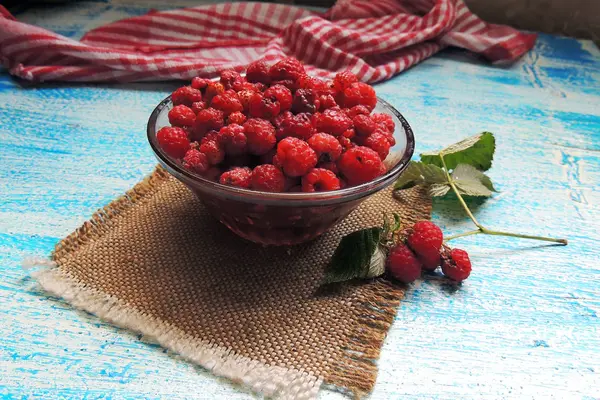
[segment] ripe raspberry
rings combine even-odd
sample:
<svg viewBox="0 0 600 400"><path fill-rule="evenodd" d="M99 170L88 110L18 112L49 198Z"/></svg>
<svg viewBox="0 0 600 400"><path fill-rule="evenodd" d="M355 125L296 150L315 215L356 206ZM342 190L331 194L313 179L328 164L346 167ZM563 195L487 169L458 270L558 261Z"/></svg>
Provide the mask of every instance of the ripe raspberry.
<svg viewBox="0 0 600 400"><path fill-rule="evenodd" d="M194 122L196 115L192 110L192 109L182 104L174 106L169 112L168 117L169 121L172 126L183 127L190 127Z"/></svg>
<svg viewBox="0 0 600 400"><path fill-rule="evenodd" d="M358 82L358 78L352 72L348 71L343 71L345 72L338 73L333 80L333 87L336 93L343 93L345 90L347 88L354 83Z"/></svg>
<svg viewBox="0 0 600 400"><path fill-rule="evenodd" d="M379 133L373 133L365 139L363 145L372 149L376 151L381 159L381 160L385 160L387 158L391 146L386 135Z"/></svg>
<svg viewBox="0 0 600 400"><path fill-rule="evenodd" d="M317 108L317 97L315 92L311 89L298 89L295 93L293 98L292 109L293 113L312 113L316 112Z"/></svg>
<svg viewBox="0 0 600 400"><path fill-rule="evenodd" d="M301 76L306 75L303 65L296 59L292 57L288 57L278 62L272 66L269 71L269 74L272 81L286 80L290 80L294 81L298 80Z"/></svg>
<svg viewBox="0 0 600 400"><path fill-rule="evenodd" d="M360 82L356 82L358 83L354 83L344 90L343 97L343 101L344 107L350 108L357 105L363 105L369 109L369 110L373 110L377 102L377 98L374 89L370 85Z"/></svg>
<svg viewBox="0 0 600 400"><path fill-rule="evenodd" d="M211 105L214 109L222 110L225 116L238 111L243 111L243 106L236 94L234 93L225 92L216 96L212 98Z"/></svg>
<svg viewBox="0 0 600 400"><path fill-rule="evenodd" d="M201 174L205 172L209 169L210 165L206 155L198 150L194 149L191 149L186 152L182 163L185 168L193 172Z"/></svg>
<svg viewBox="0 0 600 400"><path fill-rule="evenodd" d="M368 115L370 114L370 110L366 107L362 105L358 105L348 109L345 109L347 114L350 118L353 118L358 115Z"/></svg>
<svg viewBox="0 0 600 400"><path fill-rule="evenodd" d="M269 68L267 64L263 61L256 61L248 65L246 73L246 79L250 82L254 82L252 83L259 82L265 84L269 84L270 82Z"/></svg>
<svg viewBox="0 0 600 400"><path fill-rule="evenodd" d="M230 114L227 118L227 124L235 124L242 125L246 121L246 117L242 112L238 111Z"/></svg>
<svg viewBox="0 0 600 400"><path fill-rule="evenodd" d="M205 89L207 86L211 81L212 80L204 78L198 77L194 77L191 82L191 87L195 89L200 90Z"/></svg>
<svg viewBox="0 0 600 400"><path fill-rule="evenodd" d="M296 81L295 80L291 80L287 79L289 80L282 80L274 81L270 84L272 85L276 85L283 86L287 88L291 91L293 92L298 89L298 85Z"/></svg>
<svg viewBox="0 0 600 400"><path fill-rule="evenodd" d="M182 128L176 127L163 127L157 132L156 137L159 144L166 154L174 158L180 158L184 157L189 148L190 144L187 133Z"/></svg>
<svg viewBox="0 0 600 400"><path fill-rule="evenodd" d="M372 134L381 134L385 136L390 146L394 146L396 143L396 141L394 137L393 132L390 132L380 126L378 126Z"/></svg>
<svg viewBox="0 0 600 400"><path fill-rule="evenodd" d="M222 162L225 156L225 152L217 142L218 141L214 140L210 141L205 141L199 145L199 151L207 155L208 162L212 165L216 165Z"/></svg>
<svg viewBox="0 0 600 400"><path fill-rule="evenodd" d="M286 137L295 137L307 140L315 133L315 129L312 124L310 114L305 113L301 113L282 120L276 133L278 139L282 139Z"/></svg>
<svg viewBox="0 0 600 400"><path fill-rule="evenodd" d="M251 185L252 189L261 191L272 192L282 192L285 188L285 182L286 180L284 174L275 166L271 164L265 164L263 165L259 165L253 169L251 179Z"/></svg>
<svg viewBox="0 0 600 400"><path fill-rule="evenodd" d="M237 92L238 98L243 106L243 110L246 114L249 110L250 104L250 101L252 97L256 92L255 91L247 90L244 90Z"/></svg>
<svg viewBox="0 0 600 400"><path fill-rule="evenodd" d="M356 133L354 129L349 129L343 132L342 136L347 138L351 140L354 140L356 137Z"/></svg>
<svg viewBox="0 0 600 400"><path fill-rule="evenodd" d="M350 138L344 136L340 136L338 139L343 149L343 150L347 150L353 147L354 147L354 145L351 140Z"/></svg>
<svg viewBox="0 0 600 400"><path fill-rule="evenodd" d="M279 102L281 111L287 111L291 109L292 105L292 92L287 87L280 85L273 85L266 90L262 95L266 97L270 97Z"/></svg>
<svg viewBox="0 0 600 400"><path fill-rule="evenodd" d="M273 125L277 128L280 128L284 120L295 117L293 113L289 111L285 111L277 116L271 120Z"/></svg>
<svg viewBox="0 0 600 400"><path fill-rule="evenodd" d="M225 70L220 73L220 82L224 87L227 91L227 89L232 89L232 87L235 81L240 79L241 78L239 73L233 70Z"/></svg>
<svg viewBox="0 0 600 400"><path fill-rule="evenodd" d="M249 106L249 110L250 116L254 117L261 118L269 119L279 114L280 110L280 103L276 100L270 97L266 97L259 93L254 93L250 99Z"/></svg>
<svg viewBox="0 0 600 400"><path fill-rule="evenodd" d="M302 75L296 80L296 84L299 90L300 89L308 89L315 90L319 84L320 79L306 75Z"/></svg>
<svg viewBox="0 0 600 400"><path fill-rule="evenodd" d="M323 94L318 97L319 106L319 110L322 111L335 107L338 105L334 98L331 94Z"/></svg>
<svg viewBox="0 0 600 400"><path fill-rule="evenodd" d="M444 275L451 279L455 281L460 282L468 278L470 274L472 269L470 260L467 252L463 250L459 249L452 249L450 252L449 257L444 259L442 265L442 271Z"/></svg>
<svg viewBox="0 0 600 400"><path fill-rule="evenodd" d="M171 98L174 105L178 105L182 104L184 105L191 106L193 102L202 101L202 92L189 86L185 86L180 88L179 88L172 93Z"/></svg>
<svg viewBox="0 0 600 400"><path fill-rule="evenodd" d="M280 141L277 146L277 152L273 162L278 166L282 168L286 175L291 177L302 176L316 166L317 162L317 156L314 150L304 141L300 139L292 137L287 137Z"/></svg>
<svg viewBox="0 0 600 400"><path fill-rule="evenodd" d="M386 268L391 275L396 279L404 283L410 283L416 280L421 274L421 264L413 252L404 244L399 244L392 248L386 261Z"/></svg>
<svg viewBox="0 0 600 400"><path fill-rule="evenodd" d="M314 168L302 177L302 192L317 192L339 190L340 188L340 182L336 175L331 171L327 169Z"/></svg>
<svg viewBox="0 0 600 400"><path fill-rule="evenodd" d="M314 150L317 155L319 162L333 162L337 160L341 155L342 151L342 146L338 140L334 136L324 133L316 133L310 137L307 141L308 145Z"/></svg>
<svg viewBox="0 0 600 400"><path fill-rule="evenodd" d="M223 111L212 108L208 108L200 111L197 115L194 123L192 127L192 130L195 140L199 140L203 137L205 133L211 130L219 130L224 124Z"/></svg>
<svg viewBox="0 0 600 400"><path fill-rule="evenodd" d="M255 84L249 82L245 79L246 78L240 77L232 84L232 89L237 92L239 92L244 90L248 90L253 92L257 92L260 91L256 86Z"/></svg>
<svg viewBox="0 0 600 400"><path fill-rule="evenodd" d="M243 188L250 188L251 182L252 172L250 168L246 167L235 167L230 170L225 172L220 176L219 181L221 184Z"/></svg>
<svg viewBox="0 0 600 400"><path fill-rule="evenodd" d="M336 175L340 174L339 173L339 170L336 163L334 162L327 162L323 163L318 163L316 167L319 168L326 169L331 171Z"/></svg>
<svg viewBox="0 0 600 400"><path fill-rule="evenodd" d="M348 129L352 128L352 120L344 113L340 110L332 109L326 109L323 113L315 114L314 120L317 131L329 133L335 136L341 135Z"/></svg>
<svg viewBox="0 0 600 400"><path fill-rule="evenodd" d="M393 133L395 129L395 124L391 115L383 113L375 113L371 115L371 119L377 124L390 133Z"/></svg>
<svg viewBox="0 0 600 400"><path fill-rule="evenodd" d="M276 142L275 129L268 120L253 118L250 119L243 125L245 134L247 138L247 151L252 154L259 155L265 154L275 147Z"/></svg>
<svg viewBox="0 0 600 400"><path fill-rule="evenodd" d="M407 244L417 255L429 260L435 258L434 254L439 256L441 247L443 242L443 234L440 228L430 221L419 221L412 227L412 232L407 239Z"/></svg>
<svg viewBox="0 0 600 400"><path fill-rule="evenodd" d="M209 82L205 90L204 99L205 102L210 103L213 98L214 97L220 94L225 92L225 88L224 87L220 82L216 82L210 81L212 82Z"/></svg>
<svg viewBox="0 0 600 400"><path fill-rule="evenodd" d="M207 108L207 106L205 102L203 101L200 101L192 103L191 108L192 111L196 114L197 114L202 110Z"/></svg>
<svg viewBox="0 0 600 400"><path fill-rule="evenodd" d="M421 262L423 265L423 269L429 271L434 271L437 267L441 265L441 257L439 251L437 252L432 252L425 255L418 255L417 257Z"/></svg>
<svg viewBox="0 0 600 400"><path fill-rule="evenodd" d="M381 175L385 172L385 168L378 154L373 150L367 147L361 146L357 146L349 149L344 153L338 161L338 166L342 174L346 179L349 185L358 185L372 180Z"/></svg>
<svg viewBox="0 0 600 400"><path fill-rule="evenodd" d="M369 136L376 129L377 125L368 115L361 115L356 116L352 119L356 133L360 136Z"/></svg>
<svg viewBox="0 0 600 400"><path fill-rule="evenodd" d="M243 126L235 124L231 124L221 128L217 137L217 142L225 151L229 155L239 155L245 152L247 143L247 139L244 130Z"/></svg>
<svg viewBox="0 0 600 400"><path fill-rule="evenodd" d="M201 145L207 142L212 141L217 141L219 131L212 130L208 132L207 132L203 138L201 139L200 144Z"/></svg>

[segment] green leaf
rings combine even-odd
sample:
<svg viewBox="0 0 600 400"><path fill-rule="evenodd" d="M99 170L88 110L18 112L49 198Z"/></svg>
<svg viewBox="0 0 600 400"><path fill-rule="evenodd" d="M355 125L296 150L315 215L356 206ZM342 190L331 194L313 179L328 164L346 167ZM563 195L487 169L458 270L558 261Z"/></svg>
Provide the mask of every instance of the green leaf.
<svg viewBox="0 0 600 400"><path fill-rule="evenodd" d="M422 184L427 184L429 185L437 183L443 183L447 182L447 178L443 169L435 165L426 164L421 162L411 161L407 168L398 179L393 189L399 190L406 189Z"/></svg>
<svg viewBox="0 0 600 400"><path fill-rule="evenodd" d="M379 247L379 240L381 232L381 228L377 227L375 228L370 228L354 232L344 237L336 249L328 266L325 272L324 283L330 283L346 281L351 279L373 277L380 270L379 275L384 272L385 257L382 251ZM376 261L376 265L371 265L372 258Z"/></svg>
<svg viewBox="0 0 600 400"><path fill-rule="evenodd" d="M444 183L446 184L432 184L429 188L429 195L433 197L440 197L446 195L449 191L451 187L450 187L449 183Z"/></svg>
<svg viewBox="0 0 600 400"><path fill-rule="evenodd" d="M421 161L424 163L443 167L439 154L443 154L446 165L449 170L455 169L458 164L468 164L480 170L485 171L491 168L495 149L495 139L493 134L489 132L482 132L445 148L439 152L429 152L421 154Z"/></svg>
<svg viewBox="0 0 600 400"><path fill-rule="evenodd" d="M395 213L393 213L394 221L394 225L392 229L392 232L396 232L401 226L401 218L399 214Z"/></svg>
<svg viewBox="0 0 600 400"><path fill-rule="evenodd" d="M455 185L460 193L469 196L476 196L489 197L496 191L489 177L472 166L465 164L459 164L454 170L451 176Z"/></svg>

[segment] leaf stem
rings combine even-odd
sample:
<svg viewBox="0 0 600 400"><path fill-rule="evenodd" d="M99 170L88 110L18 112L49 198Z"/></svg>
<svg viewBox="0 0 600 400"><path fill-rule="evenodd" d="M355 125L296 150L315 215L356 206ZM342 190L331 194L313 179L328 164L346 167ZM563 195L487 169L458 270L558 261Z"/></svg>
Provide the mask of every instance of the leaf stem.
<svg viewBox="0 0 600 400"><path fill-rule="evenodd" d="M567 245L568 243L567 239L558 238L554 238L539 236L529 235L516 233L500 231L491 230L486 228L482 228L481 233L489 235L505 236L536 240L557 243Z"/></svg>
<svg viewBox="0 0 600 400"><path fill-rule="evenodd" d="M445 237L444 241L449 241L458 238L473 235L479 234L483 233L483 231L479 229L475 230L469 231L462 233L453 235Z"/></svg>

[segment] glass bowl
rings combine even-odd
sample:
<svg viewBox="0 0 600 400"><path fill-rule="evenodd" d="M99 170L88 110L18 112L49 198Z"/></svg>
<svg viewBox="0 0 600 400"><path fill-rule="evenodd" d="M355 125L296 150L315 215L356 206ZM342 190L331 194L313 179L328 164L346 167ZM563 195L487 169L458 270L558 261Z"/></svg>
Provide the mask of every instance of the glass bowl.
<svg viewBox="0 0 600 400"><path fill-rule="evenodd" d="M385 161L387 172L383 175L370 182L336 191L309 193L275 193L255 191L223 185L205 178L183 168L181 164L164 153L158 144L156 134L161 127L169 126L167 113L173 107L170 95L156 106L149 119L147 127L147 134L150 145L160 163L167 171L184 184L201 200L211 214L239 236L253 242L265 245L294 245L314 239L328 230L343 219L368 197L392 184L406 168L414 152L415 141L411 128L400 112L383 100L379 99L373 112L390 114L396 125L394 135L396 142Z"/></svg>

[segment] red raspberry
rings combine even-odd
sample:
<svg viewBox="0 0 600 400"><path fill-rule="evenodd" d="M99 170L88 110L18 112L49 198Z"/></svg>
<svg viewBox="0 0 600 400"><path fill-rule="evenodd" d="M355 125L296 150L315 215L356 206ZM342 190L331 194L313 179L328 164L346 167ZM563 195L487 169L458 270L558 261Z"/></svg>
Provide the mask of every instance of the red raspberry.
<svg viewBox="0 0 600 400"><path fill-rule="evenodd" d="M268 86L262 83L258 82L254 83L253 82L254 87L253 91L258 92L264 92L268 87Z"/></svg>
<svg viewBox="0 0 600 400"><path fill-rule="evenodd" d="M369 110L373 110L377 102L377 99L375 91L370 85L360 82L356 82L358 83L354 83L344 90L343 97L343 101L344 107L350 108L357 105L363 105L369 109Z"/></svg>
<svg viewBox="0 0 600 400"><path fill-rule="evenodd" d="M355 139L356 137L356 133L354 129L349 129L343 132L342 136L347 138L351 140Z"/></svg>
<svg viewBox="0 0 600 400"><path fill-rule="evenodd" d="M280 103L276 100L270 97L266 97L259 93L254 93L250 99L249 106L249 112L252 117L264 118L268 119L274 117L279 114L280 110Z"/></svg>
<svg viewBox="0 0 600 400"><path fill-rule="evenodd" d="M207 108L207 106L205 102L203 101L200 101L192 103L191 108L194 113L197 114L202 110Z"/></svg>
<svg viewBox="0 0 600 400"><path fill-rule="evenodd" d="M223 111L224 115L228 115L234 112L243 111L243 106L236 94L226 92L213 97L211 103L211 107L218 109Z"/></svg>
<svg viewBox="0 0 600 400"><path fill-rule="evenodd" d="M370 110L366 107L362 105L358 105L348 109L345 110L349 110L346 112L349 117L353 118L358 115L368 115L370 114Z"/></svg>
<svg viewBox="0 0 600 400"><path fill-rule="evenodd" d="M206 179L217 183L221 174L221 171L218 167L212 166L205 172L201 174L202 177Z"/></svg>
<svg viewBox="0 0 600 400"><path fill-rule="evenodd" d="M295 113L312 113L316 112L317 108L317 97L315 92L311 89L298 89L294 95L292 106L292 111Z"/></svg>
<svg viewBox="0 0 600 400"><path fill-rule="evenodd" d="M300 89L309 89L314 90L321 84L317 81L321 81L319 79L306 75L302 75L296 80L296 84L299 90Z"/></svg>
<svg viewBox="0 0 600 400"><path fill-rule="evenodd" d="M307 142L312 149L316 152L319 162L332 162L337 160L341 155L343 149L341 144L334 136L324 133L316 133L309 138Z"/></svg>
<svg viewBox="0 0 600 400"><path fill-rule="evenodd" d="M279 102L281 111L287 111L291 109L292 105L292 92L287 87L280 85L276 84L268 88L262 95L266 97L270 97Z"/></svg>
<svg viewBox="0 0 600 400"><path fill-rule="evenodd" d="M250 168L246 167L235 167L230 170L225 172L220 176L219 181L221 184L243 188L250 188L251 182L252 172Z"/></svg>
<svg viewBox="0 0 600 400"><path fill-rule="evenodd" d="M183 127L190 127L194 122L196 115L192 110L192 109L182 104L174 106L169 112L168 117L169 121L172 126Z"/></svg>
<svg viewBox="0 0 600 400"><path fill-rule="evenodd" d="M292 80L277 80L279 81L274 81L273 80L272 85L277 85L282 86L287 88L291 91L294 91L298 89L298 85L296 81Z"/></svg>
<svg viewBox="0 0 600 400"><path fill-rule="evenodd" d="M395 129L395 124L391 115L383 113L375 113L371 115L371 119L377 124L390 133L393 133Z"/></svg>
<svg viewBox="0 0 600 400"><path fill-rule="evenodd" d="M260 91L256 86L255 84L249 82L242 77L238 79L233 83L232 88L234 91L239 92L244 90L248 90L253 92L257 92Z"/></svg>
<svg viewBox="0 0 600 400"><path fill-rule="evenodd" d="M292 137L287 137L280 141L277 146L277 152L274 158L274 163L282 168L286 175L291 177L302 176L316 166L317 162L317 156L314 150L304 141L300 139Z"/></svg>
<svg viewBox="0 0 600 400"><path fill-rule="evenodd" d="M332 109L326 109L323 113L315 114L314 120L317 131L329 133L335 136L342 135L344 132L352 127L352 120L344 113L340 110Z"/></svg>
<svg viewBox="0 0 600 400"><path fill-rule="evenodd" d="M184 104L183 105L191 106L193 102L202 101L202 92L189 86L186 86L179 88L172 93L171 98L174 105Z"/></svg>
<svg viewBox="0 0 600 400"><path fill-rule="evenodd" d="M241 78L239 73L234 70L225 70L220 73L220 82L224 87L226 89L232 89L232 87L235 81L240 79Z"/></svg>
<svg viewBox="0 0 600 400"><path fill-rule="evenodd" d="M210 141L205 141L199 145L199 151L207 155L208 162L212 165L216 165L222 162L225 156L225 153L219 144L214 140Z"/></svg>
<svg viewBox="0 0 600 400"><path fill-rule="evenodd" d="M246 73L246 77L249 82L259 82L265 84L269 84L270 82L269 68L267 64L263 61L256 61L248 65Z"/></svg>
<svg viewBox="0 0 600 400"><path fill-rule="evenodd" d="M252 170L251 185L252 189L261 191L272 192L283 192L285 187L285 182L286 180L284 174L275 166L271 164L265 164L255 167L253 171Z"/></svg>
<svg viewBox="0 0 600 400"><path fill-rule="evenodd" d="M166 154L174 158L180 158L184 157L189 148L190 144L187 133L182 128L176 127L163 127L157 132L156 137L159 144Z"/></svg>
<svg viewBox="0 0 600 400"><path fill-rule="evenodd" d="M429 271L434 271L437 267L441 265L441 257L439 251L437 252L432 252L428 253L425 255L418 255L417 257L421 262L423 265L423 269Z"/></svg>
<svg viewBox="0 0 600 400"><path fill-rule="evenodd" d="M195 89L200 90L205 89L207 86L211 81L212 80L204 78L198 77L194 77L191 82L191 87Z"/></svg>
<svg viewBox="0 0 600 400"><path fill-rule="evenodd" d="M225 151L229 155L239 155L245 152L247 143L247 139L244 131L244 127L236 124L231 124L221 128L217 137L217 142Z"/></svg>
<svg viewBox="0 0 600 400"><path fill-rule="evenodd" d="M298 80L301 76L306 75L303 65L296 59L292 57L288 57L278 62L272 66L269 71L269 74L272 81L286 80L290 80L294 81Z"/></svg>
<svg viewBox="0 0 600 400"><path fill-rule="evenodd" d="M358 185L372 180L381 175L385 172L385 168L378 154L373 150L367 147L361 146L357 146L349 149L344 153L338 161L338 166L342 174L350 185Z"/></svg>
<svg viewBox="0 0 600 400"><path fill-rule="evenodd" d="M205 172L209 169L210 165L206 155L198 150L194 149L191 149L186 152L182 163L185 168L191 171L201 174Z"/></svg>
<svg viewBox="0 0 600 400"><path fill-rule="evenodd" d="M317 164L317 168L319 168L326 169L331 171L335 174L337 175L339 174L339 170L336 163L334 162L324 162L326 163L321 163Z"/></svg>
<svg viewBox="0 0 600 400"><path fill-rule="evenodd" d="M208 132L207 132L205 136L201 139L200 144L201 145L207 142L212 141L217 141L219 131L212 130Z"/></svg>
<svg viewBox="0 0 600 400"><path fill-rule="evenodd" d="M230 124L235 124L242 125L246 121L246 117L242 112L239 111L231 113L227 119L227 123Z"/></svg>
<svg viewBox="0 0 600 400"><path fill-rule="evenodd" d="M385 136L390 146L394 146L396 143L396 141L394 137L393 132L389 132L381 127L382 126L378 126L372 134L372 135L377 134L381 134Z"/></svg>
<svg viewBox="0 0 600 400"><path fill-rule="evenodd" d="M306 140L312 136L315 132L315 128L313 127L310 114L302 113L282 120L277 131L277 138L282 139L286 137L297 137Z"/></svg>
<svg viewBox="0 0 600 400"><path fill-rule="evenodd" d="M427 259L432 259L435 255L439 255L443 240L443 234L440 228L430 221L419 221L412 227L412 233L408 236L407 241L408 246L419 256L422 256Z"/></svg>
<svg viewBox="0 0 600 400"><path fill-rule="evenodd" d="M293 113L289 111L285 111L274 118L272 120L273 125L277 128L280 128L284 120L295 117Z"/></svg>
<svg viewBox="0 0 600 400"><path fill-rule="evenodd" d="M321 94L318 99L319 105L319 110L322 111L338 106L334 98L331 94Z"/></svg>
<svg viewBox="0 0 600 400"><path fill-rule="evenodd" d="M250 105L250 101L252 97L256 92L255 91L247 90L242 90L237 93L239 99L243 107L243 112L248 112Z"/></svg>
<svg viewBox="0 0 600 400"><path fill-rule="evenodd" d="M344 136L340 136L338 139L343 149L343 150L347 150L353 147L354 146L350 138Z"/></svg>
<svg viewBox="0 0 600 400"><path fill-rule="evenodd" d="M208 108L200 111L197 115L194 123L192 127L192 131L196 140L197 140L203 137L205 133L211 130L219 130L224 124L224 119L222 110L217 110L213 108Z"/></svg>
<svg viewBox="0 0 600 400"><path fill-rule="evenodd" d="M367 115L357 115L352 119L356 133L360 136L369 136L377 128L377 124Z"/></svg>
<svg viewBox="0 0 600 400"><path fill-rule="evenodd" d="M392 248L386 261L386 269L394 278L404 283L410 283L416 280L421 274L421 264L413 252L404 244L399 244Z"/></svg>
<svg viewBox="0 0 600 400"><path fill-rule="evenodd" d="M247 149L249 153L257 155L263 155L273 149L276 143L275 129L268 120L253 118L250 119L243 125L245 134L247 138Z"/></svg>
<svg viewBox="0 0 600 400"><path fill-rule="evenodd" d="M376 151L381 159L381 160L385 160L387 158L391 146L386 135L376 132L366 138L363 145L372 149Z"/></svg>
<svg viewBox="0 0 600 400"><path fill-rule="evenodd" d="M205 102L210 103L213 98L214 97L225 92L225 89L223 85L219 82L215 82L211 81L212 82L209 82L205 90L204 98Z"/></svg>
<svg viewBox="0 0 600 400"><path fill-rule="evenodd" d="M351 85L358 82L358 78L352 72L348 71L344 71L337 74L333 80L333 87L336 93L342 93Z"/></svg>
<svg viewBox="0 0 600 400"><path fill-rule="evenodd" d="M327 169L314 168L302 177L302 192L317 192L339 190L340 188L340 182L336 175L331 171Z"/></svg>
<svg viewBox="0 0 600 400"><path fill-rule="evenodd" d="M463 250L459 249L452 249L450 252L449 257L444 259L442 266L442 271L444 275L451 279L455 281L460 282L468 278L471 272L472 268L470 260L467 252Z"/></svg>

